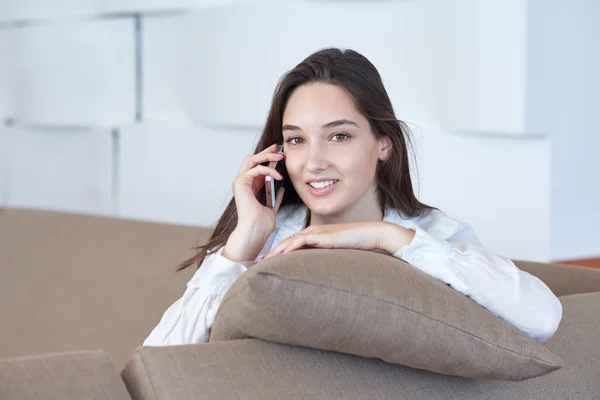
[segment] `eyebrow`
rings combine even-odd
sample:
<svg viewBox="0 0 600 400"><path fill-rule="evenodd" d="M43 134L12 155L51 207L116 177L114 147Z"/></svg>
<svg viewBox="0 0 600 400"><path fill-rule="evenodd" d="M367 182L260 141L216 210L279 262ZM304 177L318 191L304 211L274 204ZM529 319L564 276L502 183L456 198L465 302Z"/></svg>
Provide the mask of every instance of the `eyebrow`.
<svg viewBox="0 0 600 400"><path fill-rule="evenodd" d="M321 127L324 129L335 127L343 125L351 125L356 127L359 128L358 124L357 124L353 121L346 119L340 119L325 124ZM282 131L288 130L295 131L301 131L300 127L293 125L287 124L282 127Z"/></svg>

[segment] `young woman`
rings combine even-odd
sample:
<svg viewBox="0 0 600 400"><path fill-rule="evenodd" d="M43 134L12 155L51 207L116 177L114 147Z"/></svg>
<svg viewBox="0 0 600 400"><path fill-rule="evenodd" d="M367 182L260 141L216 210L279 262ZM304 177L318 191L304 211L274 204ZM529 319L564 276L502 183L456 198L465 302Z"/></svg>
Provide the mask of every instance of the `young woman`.
<svg viewBox="0 0 600 400"><path fill-rule="evenodd" d="M519 270L510 260L494 254L483 247L470 227L417 200L409 174L408 130L405 124L397 119L378 71L365 57L352 50L325 49L310 56L283 77L276 90L265 127L254 154L245 159L232 186L234 196L221 217L208 243L200 247L198 254L182 264L180 269L196 264L201 266L187 285L186 293L165 312L160 322L145 341L144 345L170 345L206 342L219 305L225 293L235 280L257 261L305 248L348 248L387 252L440 280L539 341L545 341L554 334L562 317L562 304L543 282L526 272ZM273 208L265 206L264 177L284 181ZM280 160L286 167L283 175L263 164ZM277 143L284 143L284 155L277 153Z"/></svg>

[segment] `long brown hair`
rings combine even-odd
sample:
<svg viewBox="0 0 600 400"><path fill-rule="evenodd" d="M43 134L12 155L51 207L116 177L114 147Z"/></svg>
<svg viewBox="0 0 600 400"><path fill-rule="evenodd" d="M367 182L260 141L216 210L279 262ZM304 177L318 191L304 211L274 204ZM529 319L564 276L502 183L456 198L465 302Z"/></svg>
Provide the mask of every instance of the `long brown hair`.
<svg viewBox="0 0 600 400"><path fill-rule="evenodd" d="M393 208L408 217L413 217L433 208L418 201L414 193L409 167L409 144L411 145L410 131L406 124L396 118L392 104L385 89L379 73L375 67L367 58L355 51L329 48L318 51L307 58L283 76L276 87L268 117L254 154L262 151L271 145L282 141L282 122L285 106L293 91L300 86L310 83L325 83L337 85L347 91L353 98L358 111L368 119L371 129L377 138L388 136L392 142L392 156L385 161L379 161L376 174L378 189L378 196L382 210ZM224 246L237 224L237 212L235 202L232 198L219 220L207 243L196 248L199 253L178 265L178 271L196 263L198 268L209 251ZM290 204L303 204L289 179L284 181L285 194L281 207ZM262 189L257 196L260 203L265 204L265 195Z"/></svg>

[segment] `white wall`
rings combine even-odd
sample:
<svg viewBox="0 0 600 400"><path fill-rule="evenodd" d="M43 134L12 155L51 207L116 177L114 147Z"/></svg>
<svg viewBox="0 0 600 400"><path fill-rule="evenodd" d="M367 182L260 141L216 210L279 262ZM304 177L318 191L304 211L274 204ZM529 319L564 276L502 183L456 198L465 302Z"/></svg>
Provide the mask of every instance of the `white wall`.
<svg viewBox="0 0 600 400"><path fill-rule="evenodd" d="M118 215L124 217L188 225L209 226L217 220L231 197L231 185L241 164L241 160L253 150L258 131L208 128L179 123L169 123L150 122L142 124L120 127L120 145L118 153L118 168L120 172L118 186Z"/></svg>
<svg viewBox="0 0 600 400"><path fill-rule="evenodd" d="M483 244L501 254L520 259L547 260L549 255L550 171L550 142L544 138L507 138L500 136L453 135L432 126L413 127L418 146L417 152L420 199L428 204L436 206L449 215L471 224Z"/></svg>
<svg viewBox="0 0 600 400"><path fill-rule="evenodd" d="M437 112L442 126L449 131L478 134L524 135L530 133L525 125L526 113L525 106L527 51L527 35L528 17L526 0L461 0L443 1L436 1L435 11L438 45L435 49L439 67L437 81L439 105Z"/></svg>
<svg viewBox="0 0 600 400"><path fill-rule="evenodd" d="M352 47L368 56L379 69L400 118L425 128L418 147L421 153L435 155L420 158L421 169L428 171L422 194L424 199L473 224L486 244L504 254L519 258L546 259L548 254L549 145L544 138L505 140L500 138L464 137L449 136L444 119L436 113L440 95L445 94L446 103L459 110L456 100L449 93L467 98L474 95L467 91L459 92L455 86L436 85L441 61L439 51L447 42L435 27L439 16L436 2L415 2L333 4L322 3L224 7L187 14L146 19L144 27L145 86L144 97L144 118L150 121L184 121L211 127L217 133L236 127L242 130L261 125L266 115L274 86L281 75L315 49L330 46ZM516 121L508 134L523 133L523 106L505 111L504 117ZM309 29L289 29L289 21L281 15L293 15L302 21L311 21ZM467 118L478 114L462 113L464 131L476 131L483 128ZM453 189L449 175L464 176L460 182L475 181ZM500 148L513 153L514 161L507 170ZM196 210L192 217L181 209L175 220L192 221L199 217ZM497 117L488 130L494 133L501 132L504 126L496 124L503 119ZM478 87L479 81L469 81L461 74L470 91ZM519 173L524 164L534 166L527 175ZM327 22L333 19L341 21L331 30ZM507 91L505 83L498 83L494 89ZM239 158L226 156L232 164L239 165ZM524 81L524 62L519 72L520 82ZM173 173L182 169L181 161L176 161ZM143 216L129 213L128 209L121 209L121 215ZM388 37L396 38L393 50L389 45ZM497 102L485 107L490 115ZM191 49L180 44L186 41L194 43ZM524 91L523 84L515 88L517 95ZM529 200L524 202L514 193L521 193ZM502 98L503 104L510 105L510 98ZM495 72L503 70L492 62ZM464 45L454 37L455 46ZM143 128L150 137L158 136ZM526 38L522 35L518 37L521 44ZM495 213L489 213L488 204L494 209ZM182 83L182 75L190 79ZM202 196L200 192L189 199Z"/></svg>
<svg viewBox="0 0 600 400"><path fill-rule="evenodd" d="M561 78L565 65L555 62L555 69L540 68L548 58L552 42L544 41L552 27L535 19L545 13L543 2L521 0L455 1L432 0L381 2L252 1L184 0L173 2L154 0L63 2L63 7L48 7L44 1L7 1L0 4L0 20L39 19L35 24L0 29L0 55L13 55L17 66L13 80L0 57L0 90L16 81L20 91L0 93L0 113L15 117L18 125L0 130L0 182L4 182L3 203L98 213L184 224L209 225L217 218L230 195L230 186L244 155L250 152L266 115L274 86L281 75L317 48L332 46L350 47L364 53L379 69L399 117L413 125L417 140L421 199L472 225L486 246L509 257L544 261L559 256L583 255L599 248L587 233L578 236L561 218L568 210L562 189L597 200L595 189L576 183L574 175L594 179L595 162L591 156L586 167L569 169L575 148L587 147L583 136L556 135L543 117L571 109L562 133L577 127L579 133L599 125L583 112L597 108L597 94L571 91L599 81L591 68L599 62L586 49L593 48L593 22L571 37L586 42L570 49L573 76L585 68L578 85L547 83ZM104 12L142 12L140 42L136 41L134 15L106 16ZM588 8L571 15L573 26L595 6L591 0L578 2ZM548 101L554 87L570 97L562 103ZM555 227L571 229L570 241ZM571 124L578 114L581 125ZM556 30L553 42L562 40ZM162 10L186 10L161 14ZM143 119L136 122L138 108ZM138 55L142 65L134 65Z"/></svg>
<svg viewBox="0 0 600 400"><path fill-rule="evenodd" d="M532 0L529 7L530 23L530 48L528 113L530 129L550 132L552 141L551 244L551 259L565 259L600 255L600 121L597 116L600 109L600 24L600 2L593 0Z"/></svg>
<svg viewBox="0 0 600 400"><path fill-rule="evenodd" d="M8 156L7 133L5 132L4 121L14 114L13 90L12 89L14 80L13 69L14 66L12 57L14 44L14 31L10 29L0 29L0 206L6 204L8 192L7 186L8 172Z"/></svg>
<svg viewBox="0 0 600 400"><path fill-rule="evenodd" d="M435 91L431 80L435 50L432 37L436 32L431 21L435 1L400 2L278 2L259 4L253 3L202 10L179 20L187 25L184 31L185 39L194 45L185 50L185 64L190 66L187 93L188 106L194 122L215 125L258 126L264 122L274 88L280 76L314 51L326 47L350 47L364 54L378 67L396 107L403 117L415 123L434 120Z"/></svg>

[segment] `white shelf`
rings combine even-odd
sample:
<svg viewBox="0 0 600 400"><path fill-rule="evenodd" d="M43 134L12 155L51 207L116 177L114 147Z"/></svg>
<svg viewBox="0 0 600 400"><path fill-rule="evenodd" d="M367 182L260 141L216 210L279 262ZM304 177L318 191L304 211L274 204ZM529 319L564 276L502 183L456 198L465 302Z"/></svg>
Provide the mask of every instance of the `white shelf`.
<svg viewBox="0 0 600 400"><path fill-rule="evenodd" d="M46 23L53 20L61 20L77 18L95 18L112 15L137 13L148 14L197 9L204 9L253 1L251 0L61 0L59 7L56 2L45 0L1 0L0 5L0 22L10 23L23 21L41 23Z"/></svg>
<svg viewBox="0 0 600 400"><path fill-rule="evenodd" d="M74 16L94 14L100 11L101 0L61 0L59 5L56 1L40 0L2 0L0 3L0 20L7 21L50 19L53 18L62 18L66 16Z"/></svg>
<svg viewBox="0 0 600 400"><path fill-rule="evenodd" d="M15 115L17 120L25 124L69 126L109 126L133 121L135 114L134 19L116 19L42 25L17 28L15 36L15 62L16 66L15 85L19 89L15 94Z"/></svg>
<svg viewBox="0 0 600 400"><path fill-rule="evenodd" d="M184 22L190 18L183 15L172 15L170 16L157 16L145 17L142 22L142 53L143 87L142 97L143 113L143 119L151 121L169 121L177 123L188 123L190 119L185 100L185 87L188 83L190 74L194 73L185 61L184 56L194 45L190 45L190 40L184 40L185 35Z"/></svg>
<svg viewBox="0 0 600 400"><path fill-rule="evenodd" d="M13 90L14 74L14 29L0 29L0 124L4 118L14 115L14 94Z"/></svg>
<svg viewBox="0 0 600 400"><path fill-rule="evenodd" d="M6 168L3 173L6 184L4 196L9 206L27 207L102 214L113 214L112 185L112 147L110 131L64 131L33 130L16 127L2 129L5 147L9 150L2 155L7 156L3 161Z"/></svg>

